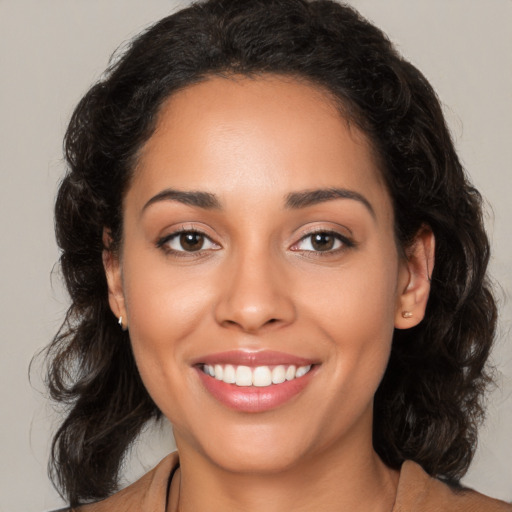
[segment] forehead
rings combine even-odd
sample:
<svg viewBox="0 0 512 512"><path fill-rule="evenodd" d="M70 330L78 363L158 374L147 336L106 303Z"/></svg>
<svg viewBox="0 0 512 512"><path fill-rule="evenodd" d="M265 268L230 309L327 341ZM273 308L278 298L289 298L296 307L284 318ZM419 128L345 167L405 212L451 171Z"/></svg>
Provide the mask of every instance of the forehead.
<svg viewBox="0 0 512 512"><path fill-rule="evenodd" d="M334 187L349 188L372 197L373 201L389 209L389 198L370 145L365 135L341 115L339 106L330 95L321 88L289 78L266 76L257 78L235 77L229 78L215 77L185 88L172 95L160 109L156 130L142 149L132 188L142 201L166 188L209 191L226 198L235 194L249 200L252 196L286 194L290 191Z"/></svg>

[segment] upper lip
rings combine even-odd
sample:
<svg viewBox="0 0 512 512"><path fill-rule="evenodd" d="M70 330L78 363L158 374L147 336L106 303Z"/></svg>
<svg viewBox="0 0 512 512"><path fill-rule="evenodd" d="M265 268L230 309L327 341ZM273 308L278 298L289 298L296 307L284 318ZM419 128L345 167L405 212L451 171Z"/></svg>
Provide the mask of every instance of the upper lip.
<svg viewBox="0 0 512 512"><path fill-rule="evenodd" d="M287 365L304 366L314 364L313 360L282 352L270 350L251 351L245 350L232 350L230 351L209 354L198 358L193 361L193 365L204 364L212 365L219 364L230 364L236 366L247 366L251 367L277 365Z"/></svg>

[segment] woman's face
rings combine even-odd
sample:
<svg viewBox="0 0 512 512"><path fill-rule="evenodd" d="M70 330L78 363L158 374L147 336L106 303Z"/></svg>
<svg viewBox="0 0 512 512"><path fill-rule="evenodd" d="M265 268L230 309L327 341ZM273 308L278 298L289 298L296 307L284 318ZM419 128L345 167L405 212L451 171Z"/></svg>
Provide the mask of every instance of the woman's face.
<svg viewBox="0 0 512 512"><path fill-rule="evenodd" d="M134 353L145 386L161 411L172 422L181 456L200 456L221 467L236 471L278 471L331 450L371 450L372 402L389 357L393 328L401 322L418 323L421 315L406 321L400 317L413 287L411 263L399 257L394 238L391 201L366 140L356 127L349 125L322 91L295 81L270 77L262 78L213 78L175 93L162 107L156 130L143 149L133 182L124 201L124 238L120 261L105 257L112 309L128 326Z"/></svg>

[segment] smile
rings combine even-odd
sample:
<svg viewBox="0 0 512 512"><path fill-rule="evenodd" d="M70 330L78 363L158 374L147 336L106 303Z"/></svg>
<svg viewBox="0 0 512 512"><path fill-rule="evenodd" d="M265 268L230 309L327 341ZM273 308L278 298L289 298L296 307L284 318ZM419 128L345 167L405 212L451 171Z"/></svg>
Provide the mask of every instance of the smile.
<svg viewBox="0 0 512 512"><path fill-rule="evenodd" d="M212 365L204 364L201 369L205 374L227 384L233 384L240 387L267 387L280 384L300 378L307 374L311 369L311 365L302 366L290 365L263 366L251 367L242 365L236 366L228 364L224 365L218 364Z"/></svg>
<svg viewBox="0 0 512 512"><path fill-rule="evenodd" d="M308 386L319 372L320 361L308 359L287 353L266 350L253 352L251 351L235 350L227 352L204 355L192 362L194 368L205 391L219 403L233 410L244 413L263 413L285 405L295 400Z"/></svg>

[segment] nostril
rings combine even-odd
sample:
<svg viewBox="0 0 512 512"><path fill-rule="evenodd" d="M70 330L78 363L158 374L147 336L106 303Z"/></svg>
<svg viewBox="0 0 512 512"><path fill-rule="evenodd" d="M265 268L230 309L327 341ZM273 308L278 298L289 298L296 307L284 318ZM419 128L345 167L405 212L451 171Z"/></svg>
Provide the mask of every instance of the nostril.
<svg viewBox="0 0 512 512"><path fill-rule="evenodd" d="M261 329L263 329L272 325L277 324L280 322L278 318L271 318L263 323L259 323L251 325L247 322L239 322L235 320L227 319L222 323L226 327L237 327L249 333L253 333L257 332Z"/></svg>
<svg viewBox="0 0 512 512"><path fill-rule="evenodd" d="M258 295L256 290L253 286L249 291L239 290L239 294L231 293L226 293L219 301L215 308L215 318L219 325L229 328L237 328L249 333L254 333L262 329L274 329L282 325L286 325L295 320L295 309L291 300L287 297L281 295L275 294Z"/></svg>

